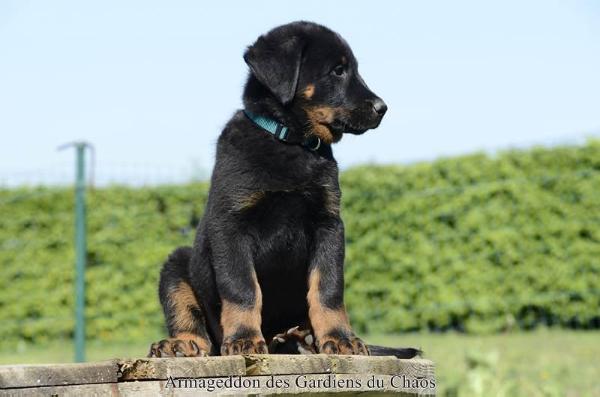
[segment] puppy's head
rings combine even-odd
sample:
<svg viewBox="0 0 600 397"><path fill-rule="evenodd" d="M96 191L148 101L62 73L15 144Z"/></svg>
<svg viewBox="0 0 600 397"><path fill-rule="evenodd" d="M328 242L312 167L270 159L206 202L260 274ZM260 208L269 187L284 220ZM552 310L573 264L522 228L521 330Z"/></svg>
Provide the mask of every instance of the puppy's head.
<svg viewBox="0 0 600 397"><path fill-rule="evenodd" d="M272 97L298 120L303 127L306 135L314 134L326 143L338 142L344 133L360 134L379 125L387 109L385 102L371 91L359 74L357 62L348 44L336 33L323 26L307 22L297 22L281 26L260 37L245 53L244 58L251 70L252 75L266 88Z"/></svg>

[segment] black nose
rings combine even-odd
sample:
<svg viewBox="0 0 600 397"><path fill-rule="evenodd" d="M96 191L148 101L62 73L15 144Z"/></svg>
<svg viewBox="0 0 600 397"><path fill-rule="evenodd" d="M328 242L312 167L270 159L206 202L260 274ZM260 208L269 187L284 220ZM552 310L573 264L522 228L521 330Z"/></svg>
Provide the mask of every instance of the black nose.
<svg viewBox="0 0 600 397"><path fill-rule="evenodd" d="M374 110L378 115L382 116L385 114L387 110L387 106L383 100L379 98L376 99L372 101L372 105Z"/></svg>

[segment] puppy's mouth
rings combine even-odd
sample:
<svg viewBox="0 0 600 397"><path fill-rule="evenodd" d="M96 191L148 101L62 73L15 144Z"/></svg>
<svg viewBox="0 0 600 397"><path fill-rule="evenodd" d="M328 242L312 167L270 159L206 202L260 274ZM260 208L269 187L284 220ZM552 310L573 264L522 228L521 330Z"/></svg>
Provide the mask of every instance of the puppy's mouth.
<svg viewBox="0 0 600 397"><path fill-rule="evenodd" d="M328 107L314 107L306 110L311 131L315 135L320 138L323 142L328 143L338 142L342 137L344 133L359 135L364 133L368 130L378 126L381 119L364 118L362 114L357 114L351 113L344 109Z"/></svg>
<svg viewBox="0 0 600 397"><path fill-rule="evenodd" d="M370 108L368 109L364 106L347 110L336 112L328 126L333 131L337 134L350 133L348 134L360 135L365 133L366 131L377 128L382 120L382 116L376 115Z"/></svg>
<svg viewBox="0 0 600 397"><path fill-rule="evenodd" d="M371 128L353 126L353 125L341 119L336 119L331 122L324 122L319 124L323 129L329 132L328 136L325 139L325 142L328 143L339 142L342 138L343 134L347 133L355 135L359 135L363 134L370 129L375 127L369 127ZM324 138L321 134L321 139Z"/></svg>
<svg viewBox="0 0 600 397"><path fill-rule="evenodd" d="M348 133L356 135L360 135L363 134L370 129L376 128L379 123L371 128L371 126L367 127L357 123L357 124L341 119L335 119L333 122L328 124L327 127L331 130L334 135L340 135L340 136L344 133Z"/></svg>
<svg viewBox="0 0 600 397"><path fill-rule="evenodd" d="M334 141L338 141L342 136L345 133L360 134L364 133L368 129L358 129L354 128L348 123L342 120L337 119L331 122L322 124L328 129L329 129L334 138Z"/></svg>

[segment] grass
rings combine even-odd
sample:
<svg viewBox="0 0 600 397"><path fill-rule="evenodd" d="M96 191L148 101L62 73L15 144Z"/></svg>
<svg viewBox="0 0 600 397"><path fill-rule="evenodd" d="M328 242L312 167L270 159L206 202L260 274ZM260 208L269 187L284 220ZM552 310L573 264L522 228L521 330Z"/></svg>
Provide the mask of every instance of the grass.
<svg viewBox="0 0 600 397"><path fill-rule="evenodd" d="M571 397L600 396L600 332L571 331L542 329L537 331L484 336L477 336L457 334L411 334L400 337L394 336L384 336L367 338L371 342L386 345L420 346L425 352L425 356L435 362L439 396L567 396Z"/></svg>
<svg viewBox="0 0 600 397"><path fill-rule="evenodd" d="M435 361L439 396L566 396L571 397L600 396L600 367L598 359L600 355L600 332L549 330L544 329L533 332L524 332L484 336L476 336L457 334L410 334L399 336L371 336L366 338L369 342L384 345L415 346L423 349L426 357ZM0 351L0 364L67 362L72 362L73 350L69 340L64 343L40 347L21 344L10 350ZM140 357L145 355L149 344L156 337L149 337L147 341L132 343L104 343L93 341L87 344L87 360L94 361L122 357Z"/></svg>

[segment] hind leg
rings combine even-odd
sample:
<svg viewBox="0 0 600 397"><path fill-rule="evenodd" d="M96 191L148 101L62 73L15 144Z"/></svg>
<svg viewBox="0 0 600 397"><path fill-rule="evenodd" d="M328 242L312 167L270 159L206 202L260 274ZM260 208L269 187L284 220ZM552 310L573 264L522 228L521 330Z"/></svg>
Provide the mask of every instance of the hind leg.
<svg viewBox="0 0 600 397"><path fill-rule="evenodd" d="M274 336L268 346L269 353L274 354L317 354L314 336L311 329L301 329L297 326Z"/></svg>
<svg viewBox="0 0 600 397"><path fill-rule="evenodd" d="M159 295L165 316L168 332L170 337L152 344L148 357L183 357L206 356L212 352L212 344L207 331L206 322L202 309L190 285L188 273L188 266L191 256L191 247L180 247L170 255L161 272L159 287Z"/></svg>

